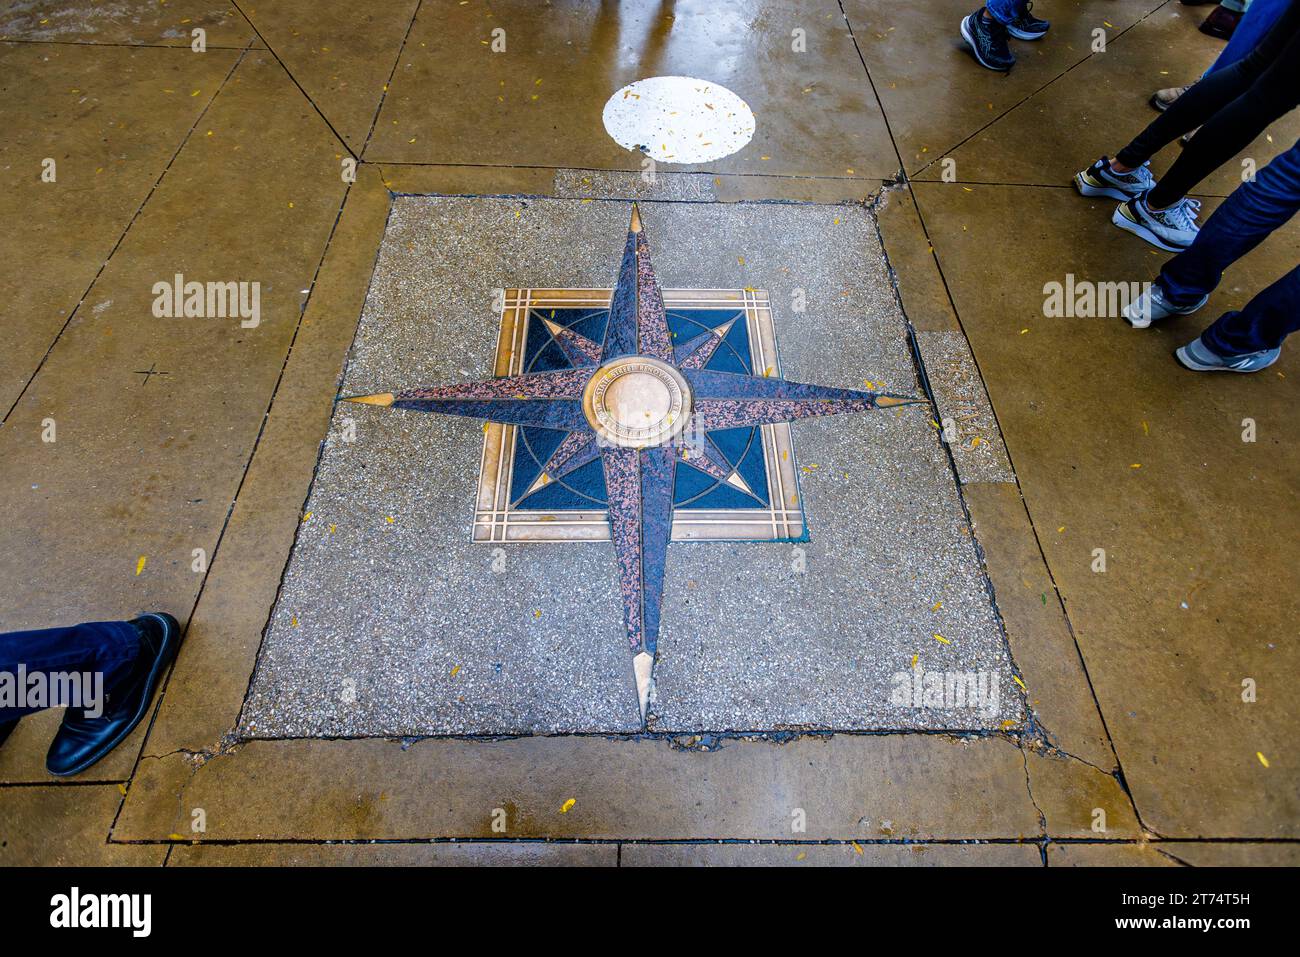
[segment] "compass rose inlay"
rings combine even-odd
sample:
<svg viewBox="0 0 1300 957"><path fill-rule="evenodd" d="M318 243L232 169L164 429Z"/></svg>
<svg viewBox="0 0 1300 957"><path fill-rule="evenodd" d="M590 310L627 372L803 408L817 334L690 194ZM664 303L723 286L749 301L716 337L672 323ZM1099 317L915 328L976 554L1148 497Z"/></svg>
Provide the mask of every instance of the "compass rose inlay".
<svg viewBox="0 0 1300 957"><path fill-rule="evenodd" d="M567 327L550 330L574 368L503 376L483 381L343 398L350 401L394 408L482 419L505 425L553 430L565 435L544 465L543 475L555 480L599 458L607 492L610 536L615 548L627 639L631 651L642 720L646 718L660 625L666 555L672 528L675 472L679 461L727 476L731 471L719 461L707 433L917 403L912 397L798 383L779 378L713 370L705 367L722 339L718 330L675 346L638 211L635 203L603 341L598 343Z"/></svg>

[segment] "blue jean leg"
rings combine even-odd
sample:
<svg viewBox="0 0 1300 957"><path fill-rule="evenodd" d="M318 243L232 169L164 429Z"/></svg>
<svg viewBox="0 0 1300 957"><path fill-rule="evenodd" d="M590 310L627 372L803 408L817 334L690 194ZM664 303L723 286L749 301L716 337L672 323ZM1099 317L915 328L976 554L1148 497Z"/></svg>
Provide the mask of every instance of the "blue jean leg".
<svg viewBox="0 0 1300 957"><path fill-rule="evenodd" d="M985 6L991 18L1005 25L1009 23L1022 13L1025 7L1025 0L986 0Z"/></svg>
<svg viewBox="0 0 1300 957"><path fill-rule="evenodd" d="M1287 336L1300 328L1300 265L1256 295L1243 310L1227 312L1201 334L1201 340L1212 352L1224 357L1228 357L1280 347Z"/></svg>
<svg viewBox="0 0 1300 957"><path fill-rule="evenodd" d="M1166 263L1157 281L1166 297L1176 306L1189 306L1216 288L1225 269L1252 250L1277 228L1287 222L1300 208L1300 141L1259 171L1253 181L1243 183L1216 210L1205 223L1192 245Z"/></svg>
<svg viewBox="0 0 1300 957"><path fill-rule="evenodd" d="M1254 0L1250 4L1227 44L1218 57L1204 75L1208 75L1240 60L1252 50L1277 21L1291 0Z"/></svg>
<svg viewBox="0 0 1300 957"><path fill-rule="evenodd" d="M109 690L128 674L140 651L140 636L134 625L125 621L83 623L75 626L0 634L0 673L8 673L5 683L16 683L20 664L27 674L63 672L103 673L103 690ZM0 702L0 724L7 723L43 708L8 706Z"/></svg>

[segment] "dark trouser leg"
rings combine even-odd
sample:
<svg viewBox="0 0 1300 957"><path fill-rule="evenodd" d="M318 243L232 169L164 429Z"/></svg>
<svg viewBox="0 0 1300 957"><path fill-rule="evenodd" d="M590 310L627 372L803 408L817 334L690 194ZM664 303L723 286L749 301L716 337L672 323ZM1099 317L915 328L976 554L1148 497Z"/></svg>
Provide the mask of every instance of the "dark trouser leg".
<svg viewBox="0 0 1300 957"><path fill-rule="evenodd" d="M1192 86L1115 157L1125 166L1138 167L1179 136L1204 125L1153 192L1151 203L1160 208L1178 200L1210 172L1253 140L1267 125L1296 105L1300 83L1300 3L1293 3L1255 49L1239 62L1214 72Z"/></svg>
<svg viewBox="0 0 1300 957"><path fill-rule="evenodd" d="M1244 183L1231 194L1205 223L1192 246L1166 263L1157 281L1166 297L1176 306L1189 306L1216 288L1225 269L1252 250L1277 228L1287 222L1300 208L1300 142L1258 171L1255 181Z"/></svg>
<svg viewBox="0 0 1300 957"><path fill-rule="evenodd" d="M124 621L82 623L75 626L0 634L0 723L10 722L46 707L67 705L67 701L51 701L48 695L36 703L31 702L32 693L42 679L33 684L32 675L43 676L46 690L69 686L57 677L63 675L90 675L89 684L83 681L81 687L86 707L94 706L84 695L95 693L96 684L100 691L106 692L128 675L140 651L140 636L134 625ZM20 675L27 677L23 687L19 687Z"/></svg>
<svg viewBox="0 0 1300 957"><path fill-rule="evenodd" d="M1243 310L1225 313L1201 335L1202 342L1212 351L1221 356L1230 357L1279 347L1287 336L1300 327L1300 266L1298 266L1254 297Z"/></svg>

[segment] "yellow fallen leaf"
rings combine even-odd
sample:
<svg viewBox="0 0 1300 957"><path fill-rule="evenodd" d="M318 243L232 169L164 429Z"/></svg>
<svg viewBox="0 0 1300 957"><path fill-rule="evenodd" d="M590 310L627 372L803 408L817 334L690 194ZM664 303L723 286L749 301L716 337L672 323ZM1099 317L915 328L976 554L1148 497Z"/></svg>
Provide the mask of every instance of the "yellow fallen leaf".
<svg viewBox="0 0 1300 957"><path fill-rule="evenodd" d="M449 677L454 678L460 670L461 666L457 663L451 670Z"/></svg>
<svg viewBox="0 0 1300 957"><path fill-rule="evenodd" d="M391 524L395 523L395 519L390 515L385 517L386 523Z"/></svg>
<svg viewBox="0 0 1300 957"><path fill-rule="evenodd" d="M302 520L304 523L309 520L313 516L313 512L309 511L303 514Z"/></svg>
<svg viewBox="0 0 1300 957"><path fill-rule="evenodd" d="M915 669L919 659L919 654L914 654L911 662L911 666L913 670Z"/></svg>
<svg viewBox="0 0 1300 957"><path fill-rule="evenodd" d="M1260 752L1257 751L1257 757L1261 764L1267 769L1270 765L1268 759Z"/></svg>
<svg viewBox="0 0 1300 957"><path fill-rule="evenodd" d="M576 805L576 799L570 797L562 806L559 813L566 814Z"/></svg>
<svg viewBox="0 0 1300 957"><path fill-rule="evenodd" d="M807 857L806 852L800 851L796 857L796 861L802 861Z"/></svg>
<svg viewBox="0 0 1300 957"><path fill-rule="evenodd" d="M952 644L949 640L943 636L937 633L933 633L933 638L942 643L946 645Z"/></svg>
<svg viewBox="0 0 1300 957"><path fill-rule="evenodd" d="M931 612L936 611L942 607L942 601L936 601L931 608Z"/></svg>
<svg viewBox="0 0 1300 957"><path fill-rule="evenodd" d="M147 557L143 555L139 556L137 563L135 575L138 577L142 572L147 562Z"/></svg>
<svg viewBox="0 0 1300 957"><path fill-rule="evenodd" d="M862 855L864 852L861 846L855 841L852 841L852 846L854 850L858 855Z"/></svg>
<svg viewBox="0 0 1300 957"><path fill-rule="evenodd" d="M1023 681L1021 680L1019 676L1012 674L1013 679L1017 685L1027 692L1027 687Z"/></svg>

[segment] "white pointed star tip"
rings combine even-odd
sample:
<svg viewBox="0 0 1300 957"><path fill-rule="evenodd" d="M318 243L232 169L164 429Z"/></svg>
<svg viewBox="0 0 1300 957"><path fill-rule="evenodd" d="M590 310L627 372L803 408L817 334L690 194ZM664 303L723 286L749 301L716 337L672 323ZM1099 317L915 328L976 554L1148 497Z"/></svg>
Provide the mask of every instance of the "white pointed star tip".
<svg viewBox="0 0 1300 957"><path fill-rule="evenodd" d="M395 400L394 393L381 393L361 396L348 396L342 397L343 401L381 406L391 406Z"/></svg>
<svg viewBox="0 0 1300 957"><path fill-rule="evenodd" d="M641 716L643 723L646 718L650 692L653 685L653 656L643 650L635 656L633 661Z"/></svg>
<svg viewBox="0 0 1300 957"><path fill-rule="evenodd" d="M543 488L551 482L552 480L546 472L542 472L534 481L525 494L530 494Z"/></svg>
<svg viewBox="0 0 1300 957"><path fill-rule="evenodd" d="M727 483L735 487L741 491L752 495L753 493L749 486L737 472L733 471L726 479Z"/></svg>
<svg viewBox="0 0 1300 957"><path fill-rule="evenodd" d="M724 337L731 327L737 321L737 317L733 317L733 318L718 326L713 328L712 332L720 337Z"/></svg>
<svg viewBox="0 0 1300 957"><path fill-rule="evenodd" d="M543 321L545 326L552 335L557 337L564 331L564 327L550 319L544 318Z"/></svg>
<svg viewBox="0 0 1300 957"><path fill-rule="evenodd" d="M632 207L629 231L633 233L639 233L643 230L639 213L638 204L634 202Z"/></svg>

